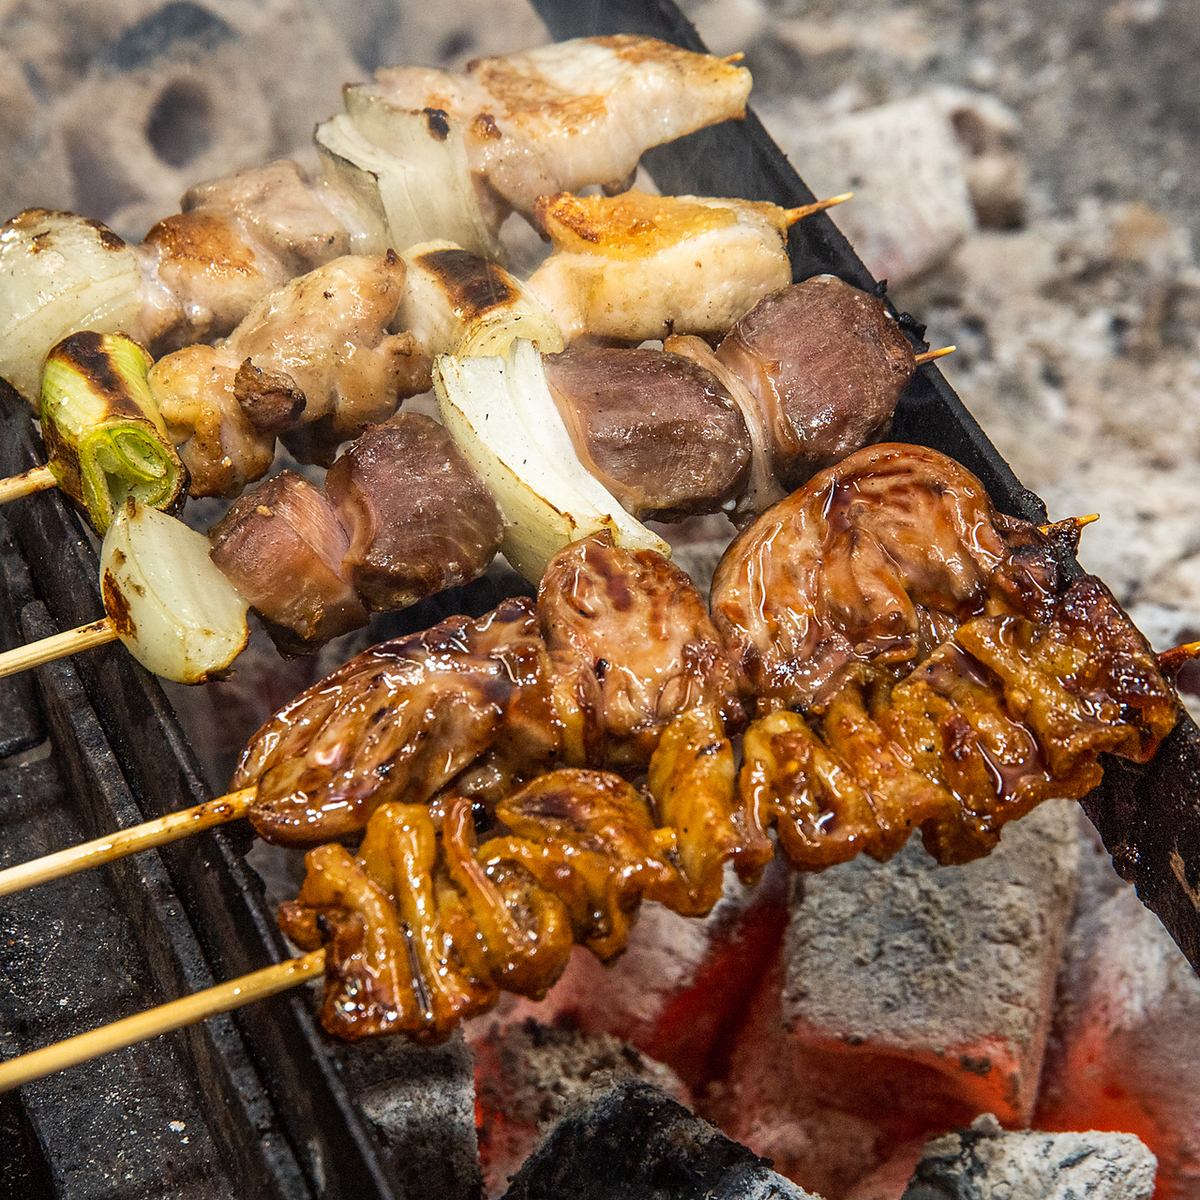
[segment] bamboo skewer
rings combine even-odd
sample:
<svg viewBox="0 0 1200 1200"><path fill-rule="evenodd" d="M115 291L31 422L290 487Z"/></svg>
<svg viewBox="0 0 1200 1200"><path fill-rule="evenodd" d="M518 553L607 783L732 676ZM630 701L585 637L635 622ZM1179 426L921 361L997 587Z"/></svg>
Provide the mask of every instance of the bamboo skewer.
<svg viewBox="0 0 1200 1200"><path fill-rule="evenodd" d="M31 468L20 474L0 480L0 506L16 499L58 486L58 481L50 467L45 464Z"/></svg>
<svg viewBox="0 0 1200 1200"><path fill-rule="evenodd" d="M920 353L915 356L915 361L918 366L928 363L947 356L955 352L957 348L956 345L949 345Z"/></svg>
<svg viewBox="0 0 1200 1200"><path fill-rule="evenodd" d="M117 628L108 616L92 622L0 653L0 679L76 653L112 642L118 638Z"/></svg>
<svg viewBox="0 0 1200 1200"><path fill-rule="evenodd" d="M1200 660L1200 641L1194 641L1174 647L1157 655L1160 668L1164 673L1171 675L1175 674L1189 662Z"/></svg>
<svg viewBox="0 0 1200 1200"><path fill-rule="evenodd" d="M1038 526L1040 532L1044 535L1049 536L1060 530L1069 530L1077 533L1086 527L1100 519L1100 513L1092 513L1087 515L1066 518L1059 521L1046 523Z"/></svg>
<svg viewBox="0 0 1200 1200"><path fill-rule="evenodd" d="M242 817L247 813L257 794L255 787L247 787L194 806L124 829L0 871L0 896L8 895L68 875L105 864L135 853L172 842Z"/></svg>
<svg viewBox="0 0 1200 1200"><path fill-rule="evenodd" d="M319 949L298 957L275 964L9 1060L0 1064L0 1093L111 1052L269 997L305 982L324 971L325 950Z"/></svg>
<svg viewBox="0 0 1200 1200"><path fill-rule="evenodd" d="M806 218L852 200L854 192L846 192L831 197L815 201L811 203L784 210L785 221L789 227Z"/></svg>

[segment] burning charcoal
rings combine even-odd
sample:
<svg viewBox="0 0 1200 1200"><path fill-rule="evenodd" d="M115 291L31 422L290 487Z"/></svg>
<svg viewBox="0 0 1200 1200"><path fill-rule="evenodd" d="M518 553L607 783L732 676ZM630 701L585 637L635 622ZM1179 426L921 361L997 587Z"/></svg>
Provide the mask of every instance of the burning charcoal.
<svg viewBox="0 0 1200 1200"><path fill-rule="evenodd" d="M475 1123L475 1095L471 1056L459 1034L443 1046L431 1047L393 1040L363 1044L343 1050L343 1061L351 1088L391 1157L405 1194L435 1196L442 1200L475 1200L481 1190Z"/></svg>
<svg viewBox="0 0 1200 1200"><path fill-rule="evenodd" d="M1077 1196L1095 1200L1148 1200L1155 1188L1155 1158L1137 1137L1127 1134L1090 1133L1054 1134L1031 1132L1005 1132L991 1114L979 1117L969 1128L929 1143L901 1200L1008 1200L1011 1196L1043 1200L1074 1200Z"/></svg>
<svg viewBox="0 0 1200 1200"><path fill-rule="evenodd" d="M803 881L784 941L781 987L767 981L734 1048L722 1108L725 1129L812 1187L834 1178L843 1187L873 1165L873 1155L931 1130L944 1129L990 1109L1012 1123L1029 1121L1040 1070L1065 927L1073 899L1079 850L1075 807L1052 802L1009 830L992 856L961 867L939 868L913 843L887 865L860 859ZM839 1128L839 1137L824 1149L810 1129ZM871 1125L882 1135L873 1146Z"/></svg>
<svg viewBox="0 0 1200 1200"><path fill-rule="evenodd" d="M643 1082L626 1082L570 1110L516 1176L504 1200L697 1200L817 1200L769 1169L768 1164L687 1111L682 1105Z"/></svg>
<svg viewBox="0 0 1200 1200"><path fill-rule="evenodd" d="M688 1091L670 1069L646 1057L626 1043L605 1034L588 1035L576 1030L544 1025L532 1019L513 1025L494 1025L490 1033L474 1046L480 1151L488 1195L498 1195L546 1131L578 1098L606 1090L623 1079L643 1079L679 1101L689 1103Z"/></svg>
<svg viewBox="0 0 1200 1200"><path fill-rule="evenodd" d="M1200 980L1154 916L1141 905L1132 889L1124 887L1091 912L1084 911L1072 934L1062 985L1058 1027L1046 1068L1037 1123L1056 1129L1098 1128L1136 1133L1159 1158L1159 1200L1190 1200L1200 1192Z"/></svg>
<svg viewBox="0 0 1200 1200"><path fill-rule="evenodd" d="M940 98L928 95L891 103L826 121L777 122L774 132L793 160L803 164L806 181L820 196L853 186L856 201L838 214L837 221L872 273L894 285L910 280L940 263L976 226L968 188L966 159Z"/></svg>
<svg viewBox="0 0 1200 1200"><path fill-rule="evenodd" d="M691 1087L698 1087L713 1076L719 1035L736 1021L777 949L785 918L784 895L786 877L782 871L768 874L756 890L749 892L734 881L727 882L726 894L706 919L685 918L653 904L644 906L625 953L608 967L583 950L576 949L563 977L541 1004L520 1000L506 1012L510 1022L532 1015L541 1020L573 1025L587 1032L606 1032L626 1040L656 1060L669 1065Z"/></svg>

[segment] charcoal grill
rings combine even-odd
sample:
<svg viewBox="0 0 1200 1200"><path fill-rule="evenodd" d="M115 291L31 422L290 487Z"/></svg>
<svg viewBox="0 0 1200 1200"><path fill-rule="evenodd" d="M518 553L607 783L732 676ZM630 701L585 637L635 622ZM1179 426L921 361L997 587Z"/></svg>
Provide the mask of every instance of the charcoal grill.
<svg viewBox="0 0 1200 1200"><path fill-rule="evenodd" d="M465 1198L478 1193L478 1175L451 1168L454 1152L426 1139L418 1154L390 1155L347 1084L348 1051L322 1037L307 993L291 993L30 1085L0 1102L0 1196L227 1196L330 1197L393 1200L418 1194ZM6 901L0 908L0 1054L4 1057L262 965L288 954L256 875L242 862L249 836L228 827ZM0 682L0 814L6 833L0 865L198 802L209 794L178 720L157 681L117 645ZM1148 767L1110 762L1103 786L1083 803L1116 863L1195 965L1200 968L1200 730L1186 716ZM78 516L54 492L6 508L0 528L0 635L8 645L91 620L100 612L95 549ZM739 196L794 206L815 199L753 114L648 153L645 163L662 191ZM1045 505L1023 487L938 371L926 366L910 386L897 413L894 436L948 452L980 477L1001 510L1041 523ZM554 38L623 32L647 34L703 51L701 39L669 0L532 0ZM795 278L828 271L866 289L876 283L830 220L821 215L792 227L790 246ZM0 475L14 474L42 460L40 445L24 404L0 384ZM463 610L481 612L495 599L489 584L459 593Z"/></svg>

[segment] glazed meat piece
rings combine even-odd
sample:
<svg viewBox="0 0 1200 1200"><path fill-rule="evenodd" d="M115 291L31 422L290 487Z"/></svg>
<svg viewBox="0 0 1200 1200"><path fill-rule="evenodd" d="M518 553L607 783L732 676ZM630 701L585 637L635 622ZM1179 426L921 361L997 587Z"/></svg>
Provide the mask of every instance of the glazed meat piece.
<svg viewBox="0 0 1200 1200"><path fill-rule="evenodd" d="M729 395L710 374L681 356L651 350L576 349L544 358L547 380L581 461L634 517L669 520L693 513L715 512L739 491L749 465L749 445L745 426Z"/></svg>
<svg viewBox="0 0 1200 1200"><path fill-rule="evenodd" d="M488 490L459 452L444 427L422 414L401 413L387 423L370 427L338 459L326 475L325 491L350 539L342 566L365 605L375 611L394 611L450 587L466 583L483 573L498 551L503 531L500 515Z"/></svg>
<svg viewBox="0 0 1200 1200"><path fill-rule="evenodd" d="M382 643L362 653L278 711L250 740L235 775L234 787L257 784L259 797L249 816L258 833L269 840L291 844L311 844L361 830L375 807L388 802L425 803L485 755L499 776L511 782L554 761L560 746L560 727L551 703L549 660L530 600L509 600L479 620L453 616L423 633Z"/></svg>
<svg viewBox="0 0 1200 1200"><path fill-rule="evenodd" d="M266 622L276 642L286 651L300 651L366 624L367 614L342 566L350 542L334 510L318 490L294 472L284 471L245 493L211 532L213 561Z"/></svg>
<svg viewBox="0 0 1200 1200"><path fill-rule="evenodd" d="M702 598L685 574L656 552L619 550L606 532L572 543L550 561L539 589L538 618L554 667L555 700L565 729L565 756L568 763L624 770L645 769L665 727L679 714L696 707L713 706L726 729L735 731L744 719L736 678Z"/></svg>
<svg viewBox="0 0 1200 1200"><path fill-rule="evenodd" d="M506 205L530 216L539 197L563 191L578 191L590 184L619 185L631 175L645 150L714 123L743 116L752 78L745 69L650 38L623 36L574 39L504 56L475 59L462 73L415 67L390 67L376 72L377 89L391 102L411 110L433 109L466 131L470 167Z"/></svg>
<svg viewBox="0 0 1200 1200"><path fill-rule="evenodd" d="M775 204L691 196L658 196L634 190L612 196L560 194L538 201L538 216L553 244L553 252L531 276L527 287L552 314L569 342L582 333L632 342L667 337L670 333L720 335L768 294L786 286L792 275L786 248L789 213Z"/></svg>
<svg viewBox="0 0 1200 1200"><path fill-rule="evenodd" d="M855 452L764 513L730 545L712 583L712 615L731 652L747 673L760 709L807 707L827 700L856 662L869 662L907 671L969 618L988 612L1013 612L1044 619L1051 611L1058 575L1049 542L1031 525L996 513L980 482L957 463L934 451L912 445L880 444Z"/></svg>
<svg viewBox="0 0 1200 1200"><path fill-rule="evenodd" d="M404 264L390 255L342 257L294 280L261 300L227 340L214 346L194 345L158 360L151 372L151 387L169 431L191 473L193 495L234 495L267 470L273 458L276 433L290 429L289 445L300 457L328 463L339 444L357 435L366 425L390 417L403 397L425 389L429 364L409 334L387 333L400 305L404 280Z"/></svg>
<svg viewBox="0 0 1200 1200"><path fill-rule="evenodd" d="M887 430L898 400L916 368L913 349L881 300L826 274L781 289L762 300L729 331L717 350L717 358L737 373L753 393L770 450L772 473L788 490L799 486L818 469L831 465Z"/></svg>

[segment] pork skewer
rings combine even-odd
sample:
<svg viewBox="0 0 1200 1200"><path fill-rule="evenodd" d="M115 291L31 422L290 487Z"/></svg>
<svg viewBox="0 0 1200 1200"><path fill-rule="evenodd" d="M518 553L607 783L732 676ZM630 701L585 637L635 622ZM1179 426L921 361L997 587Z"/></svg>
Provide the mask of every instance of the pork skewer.
<svg viewBox="0 0 1200 1200"><path fill-rule="evenodd" d="M303 649L365 623L367 610L391 610L474 577L485 569L504 537L509 560L535 582L545 562L561 545L596 528L611 527L632 544L663 546L638 520L719 511L738 497L754 447L747 445L743 419L718 381L685 358L648 350L581 350L525 362L541 406L531 419L503 411L511 386L499 361L456 370L488 373L468 397L476 406L476 435L462 394L446 395L449 424L460 451L440 427L417 415L404 415L365 434L329 473L325 496L286 471L241 499L214 533L213 559L239 592L256 606L286 651ZM787 340L783 357L755 367L753 354L742 352L739 368L786 375L786 385L777 390L772 434L790 448L801 438L813 465L831 460L888 424L900 391L917 366L911 347L880 301L825 275L785 289L770 301L769 321L755 317L755 328ZM40 659L28 648L0 658L0 674L68 651L73 642L55 640ZM225 668L232 645L222 645L217 655L197 656L185 678L205 677ZM762 474L780 471L769 439L757 447ZM123 641L138 655L137 634L128 627ZM526 442L515 441L523 418L532 427ZM546 439L557 425L562 446L553 451ZM852 372L855 386L849 389L838 371ZM553 477L543 469L549 459L558 465ZM507 455L511 470L492 454Z"/></svg>

